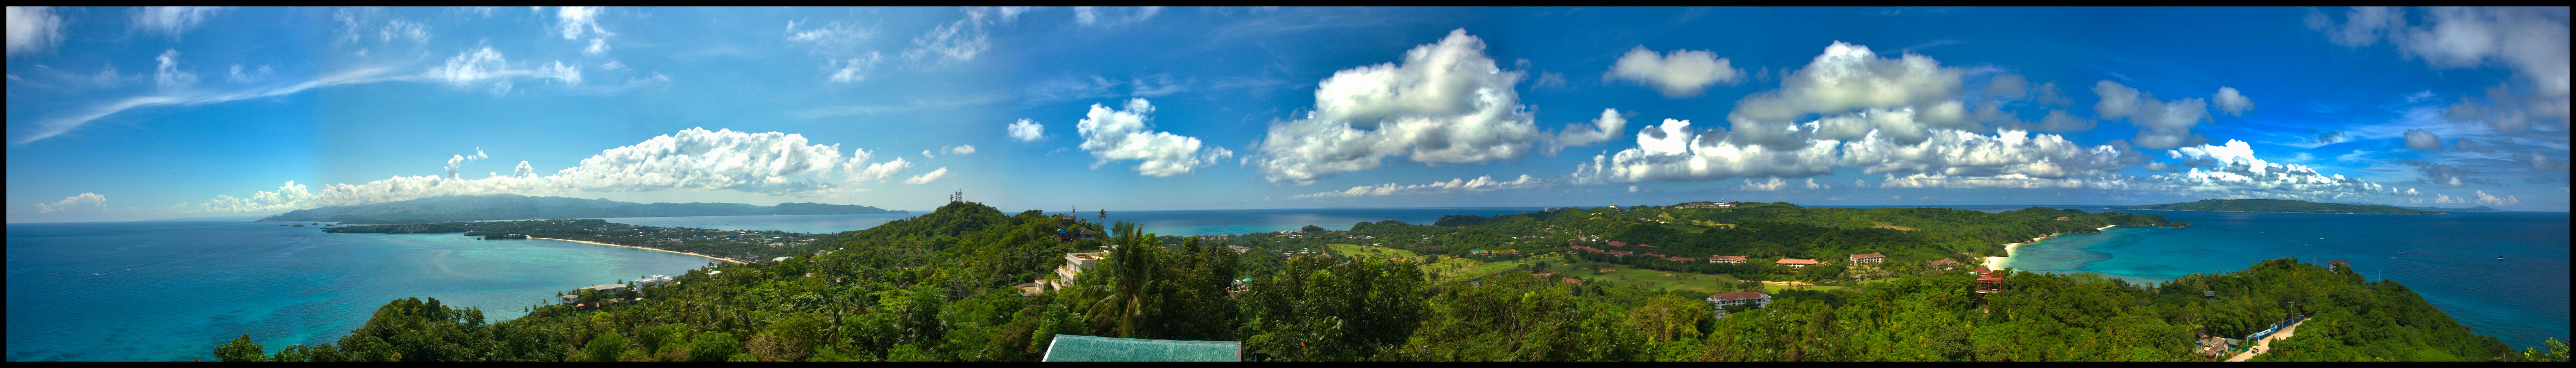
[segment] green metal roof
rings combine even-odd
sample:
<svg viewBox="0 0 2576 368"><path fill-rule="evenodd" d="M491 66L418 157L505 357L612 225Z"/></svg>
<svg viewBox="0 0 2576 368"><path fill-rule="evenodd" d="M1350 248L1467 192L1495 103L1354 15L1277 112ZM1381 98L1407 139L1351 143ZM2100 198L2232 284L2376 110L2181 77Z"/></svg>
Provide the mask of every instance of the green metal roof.
<svg viewBox="0 0 2576 368"><path fill-rule="evenodd" d="M1240 341L1197 341L1120 338L1058 334L1051 342L1042 361L1240 361Z"/></svg>

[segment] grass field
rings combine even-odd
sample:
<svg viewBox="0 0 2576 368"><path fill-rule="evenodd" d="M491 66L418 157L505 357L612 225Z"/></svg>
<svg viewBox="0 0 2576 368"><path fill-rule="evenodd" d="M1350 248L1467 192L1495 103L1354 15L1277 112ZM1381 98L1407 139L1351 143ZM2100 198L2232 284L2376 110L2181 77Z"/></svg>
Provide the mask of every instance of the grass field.
<svg viewBox="0 0 2576 368"><path fill-rule="evenodd" d="M1522 259L1492 262L1484 262L1479 260L1455 257L1442 257L1438 263L1422 265L1426 273L1443 278L1468 278L1479 277L1519 267L1524 267L1534 260ZM1335 254L1346 256L1409 260L1417 262L1422 261L1414 253L1404 250L1372 247L1353 244L1327 244Z"/></svg>

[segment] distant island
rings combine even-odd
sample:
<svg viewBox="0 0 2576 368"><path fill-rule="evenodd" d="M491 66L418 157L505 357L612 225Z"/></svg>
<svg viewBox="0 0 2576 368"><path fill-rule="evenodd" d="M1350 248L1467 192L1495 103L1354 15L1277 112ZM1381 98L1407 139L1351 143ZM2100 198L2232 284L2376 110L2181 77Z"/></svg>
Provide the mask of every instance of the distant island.
<svg viewBox="0 0 2576 368"><path fill-rule="evenodd" d="M2393 206L2328 203L2323 203L2278 199L2206 199L2194 202L2150 205L2112 206L2106 208L2124 209L2202 211L2307 213L2366 214L2410 214L2433 215L2447 214L2447 212L2412 209Z"/></svg>
<svg viewBox="0 0 2576 368"><path fill-rule="evenodd" d="M332 222L371 224L400 224L467 221L535 219L709 216L767 215L884 214L907 212L859 205L838 205L814 203L782 203L775 206L723 203L657 203L643 204L597 199L582 199L558 197L539 197L499 194L495 195L445 196L374 204L326 207L293 211L257 221Z"/></svg>

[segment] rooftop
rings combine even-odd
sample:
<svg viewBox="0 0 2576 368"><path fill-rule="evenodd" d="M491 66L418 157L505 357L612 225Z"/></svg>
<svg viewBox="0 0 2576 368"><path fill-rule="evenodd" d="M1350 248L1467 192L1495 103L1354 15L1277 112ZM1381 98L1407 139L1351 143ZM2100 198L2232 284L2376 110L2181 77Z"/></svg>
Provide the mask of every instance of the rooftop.
<svg viewBox="0 0 2576 368"><path fill-rule="evenodd" d="M1782 259L1775 262L1779 264L1818 264L1817 260L1809 259Z"/></svg>
<svg viewBox="0 0 2576 368"><path fill-rule="evenodd" d="M1850 255L1851 258L1856 259L1879 258L1883 258L1887 257L1883 254L1874 252L1872 253L1854 254Z"/></svg>
<svg viewBox="0 0 2576 368"><path fill-rule="evenodd" d="M1122 338L1058 334L1049 344L1042 361L1186 361L1202 362L1241 360L1240 341L1207 341L1161 340Z"/></svg>
<svg viewBox="0 0 2576 368"><path fill-rule="evenodd" d="M1746 299L1759 299L1765 297L1767 294L1760 292L1737 292L1714 294L1709 297L1720 301Z"/></svg>

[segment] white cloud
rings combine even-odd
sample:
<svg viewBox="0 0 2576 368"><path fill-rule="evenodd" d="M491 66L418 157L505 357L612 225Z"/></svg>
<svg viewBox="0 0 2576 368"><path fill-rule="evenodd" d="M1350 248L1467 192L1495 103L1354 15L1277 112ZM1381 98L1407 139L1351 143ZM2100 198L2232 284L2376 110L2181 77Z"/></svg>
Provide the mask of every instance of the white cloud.
<svg viewBox="0 0 2576 368"><path fill-rule="evenodd" d="M1830 45L1806 66L1784 77L1781 89L1749 96L1739 102L1728 118L1737 125L1737 130L1748 130L1743 121L1770 123L1785 123L1808 113L1827 112L1845 112L1861 109L1893 109L1914 106L1929 106L1957 96L1965 70L1944 67L1931 58L1909 53L1897 58L1880 58L1866 47L1837 41Z"/></svg>
<svg viewBox="0 0 2576 368"><path fill-rule="evenodd" d="M2563 7L2529 8L2493 7L2445 7L2424 9L2419 22L2410 22L2405 8L2356 7L2346 12L2342 23L2322 11L2312 9L2305 19L2307 27L2325 33L2331 41L2354 48L2376 44L2383 36L2408 57L2422 60L2434 68L2504 67L2528 84L2527 92L2507 99L2527 101L2500 106L2511 111L2496 114L2495 119L2515 119L2526 114L2562 123L2568 115L2570 83L2568 10ZM2505 133L2519 132L2501 121L2489 121Z"/></svg>
<svg viewBox="0 0 2576 368"><path fill-rule="evenodd" d="M911 164L904 159L899 157L886 162L863 164L867 157L866 152L863 151L854 155L845 167L849 174L848 181L852 183L862 183L886 180L897 175L902 171L910 168Z"/></svg>
<svg viewBox="0 0 2576 368"><path fill-rule="evenodd" d="M948 149L948 151L953 154L971 154L976 152L976 148L971 145L961 145Z"/></svg>
<svg viewBox="0 0 2576 368"><path fill-rule="evenodd" d="M1784 189L1788 187L1788 182L1778 177L1771 177L1765 182L1758 183L1748 180L1750 179L1743 180L1743 185L1734 187L1735 190L1744 191L1776 191ZM1811 183L1813 179L1809 179Z"/></svg>
<svg viewBox="0 0 2576 368"><path fill-rule="evenodd" d="M583 49L582 53L586 55L590 55L594 56L603 54L611 49L602 38L594 38L589 42L588 46Z"/></svg>
<svg viewBox="0 0 2576 368"><path fill-rule="evenodd" d="M2118 145L2083 146L2053 134L2030 134L2024 131L2006 130L1990 135L1940 128L1912 141L1889 138L1882 129L1861 129L1856 140L1827 139L1822 135L1793 132L1792 138L1806 144L1781 149L1737 142L1736 136L1720 130L1694 131L1688 121L1667 119L1662 126L1646 128L1637 135L1638 148L1595 157L1592 163L1578 165L1576 179L1625 182L1671 180L1705 180L1738 177L1804 177L1830 173L1834 167L1860 167L1864 173L1922 172L1975 176L2016 175L2040 178L2093 177L2139 164L2145 157ZM1799 126L1801 132L1824 130L1826 122L1812 122Z"/></svg>
<svg viewBox="0 0 2576 368"><path fill-rule="evenodd" d="M2190 131L2192 127L2209 121L2207 102L2197 97L2171 101L2160 101L2145 93L2109 80L2102 80L2092 89L2103 99L2095 105L2096 112L2104 118L2126 118L2141 129L2132 142L2139 146L2152 149L2161 149L2200 144L2208 139Z"/></svg>
<svg viewBox="0 0 2576 368"><path fill-rule="evenodd" d="M431 37L423 23L405 20L391 20L379 32L380 42L388 42L398 37L409 39L417 43L424 43Z"/></svg>
<svg viewBox="0 0 2576 368"><path fill-rule="evenodd" d="M1083 26L1109 26L1127 24L1145 20L1159 13L1160 7L1112 8L1102 8L1083 6L1073 7L1076 24Z"/></svg>
<svg viewBox="0 0 2576 368"><path fill-rule="evenodd" d="M1880 184L1879 188L1949 188L1953 189L1978 188L2059 189L2135 189L2152 187L2131 183L2127 177L2116 175L2109 175L2093 178L2040 178L2019 174L2008 174L1992 176L1955 176L1936 174L1914 173L1903 177L1887 174Z"/></svg>
<svg viewBox="0 0 2576 368"><path fill-rule="evenodd" d="M71 211L95 210L102 207L105 200L104 196L86 192L79 195L68 197L60 201L49 204L37 203L38 213L51 213Z"/></svg>
<svg viewBox="0 0 2576 368"><path fill-rule="evenodd" d="M853 57L837 63L839 69L829 76L829 80L836 82L852 82L864 80L866 70L871 68L879 62L882 58L878 52L870 51L863 57Z"/></svg>
<svg viewBox="0 0 2576 368"><path fill-rule="evenodd" d="M60 42L63 36L64 19L53 12L52 7L29 7L9 6L5 8L6 55L14 57L17 53L40 51Z"/></svg>
<svg viewBox="0 0 2576 368"><path fill-rule="evenodd" d="M830 22L820 27L800 30L798 26L799 21L790 20L785 28L785 37L790 41L806 43L828 50L836 50L856 48L863 42L872 38L876 32L873 28L861 27L837 21Z"/></svg>
<svg viewBox="0 0 2576 368"><path fill-rule="evenodd" d="M1548 89L1564 89L1568 88L1568 82L1562 73L1552 72L1541 72L1532 85L1531 89L1535 90Z"/></svg>
<svg viewBox="0 0 2576 368"><path fill-rule="evenodd" d="M1304 185L1339 173L1379 168L1387 156L1401 156L1422 163L1466 163L1526 157L1535 142L1550 136L1539 132L1530 113L1519 102L1514 86L1522 77L1521 72L1500 69L1483 51L1486 44L1458 28L1434 44L1420 45L1406 52L1401 63L1386 63L1341 70L1322 82L1316 91L1316 106L1305 118L1272 124L1257 146L1260 155L1250 160L1270 181Z"/></svg>
<svg viewBox="0 0 2576 368"><path fill-rule="evenodd" d="M1200 139L1152 130L1148 123L1155 108L1145 98L1130 99L1121 110L1094 104L1076 125L1077 132L1085 141L1078 147L1090 153L1096 160L1092 167L1096 168L1111 161L1124 160L1141 161L1134 169L1142 175L1164 177L1189 173L1199 167L1212 165L1234 155L1232 151L1219 147L1203 147Z"/></svg>
<svg viewBox="0 0 2576 368"><path fill-rule="evenodd" d="M982 24L973 19L962 19L948 24L937 26L912 40L915 47L904 52L903 56L908 60L920 60L926 57L936 57L940 64L950 64L970 61L991 47L987 33L982 28Z"/></svg>
<svg viewBox="0 0 2576 368"><path fill-rule="evenodd" d="M176 58L179 54L175 49L167 49L156 58L157 64L155 75L156 86L164 90L183 89L194 85L198 78L194 73L178 70Z"/></svg>
<svg viewBox="0 0 2576 368"><path fill-rule="evenodd" d="M442 66L433 68L423 74L426 78L445 82L456 87L469 87L486 83L497 94L506 94L513 85L505 78L512 77L533 77L553 79L569 85L578 85L582 80L579 68L556 61L532 70L511 68L503 55L488 46L462 53L448 59Z"/></svg>
<svg viewBox="0 0 2576 368"><path fill-rule="evenodd" d="M267 65L263 65L259 67L253 72L246 73L244 67L239 64L234 64L229 69L227 76L227 80L236 83L251 83L264 80L271 76L274 72L274 67Z"/></svg>
<svg viewBox="0 0 2576 368"><path fill-rule="evenodd" d="M927 159L930 158L935 158L935 153L930 150L925 150L920 153Z"/></svg>
<svg viewBox="0 0 2576 368"><path fill-rule="evenodd" d="M1022 118L1012 123L1007 126L1007 134L1012 140L1023 142L1033 142L1044 138L1043 130L1043 126L1031 119Z"/></svg>
<svg viewBox="0 0 2576 368"><path fill-rule="evenodd" d="M1603 113L1588 125L1580 124L1570 124L1550 139L1546 147L1547 154L1553 155L1566 147L1587 146L1615 138L1624 132L1626 120L1616 109L1604 109Z"/></svg>
<svg viewBox="0 0 2576 368"><path fill-rule="evenodd" d="M2435 203L2444 204L2474 204L2503 206L2516 205L2520 203L2519 199L2514 196L2496 197L2479 189L2473 192L2476 198L2460 197L2453 197L2438 194Z"/></svg>
<svg viewBox="0 0 2576 368"><path fill-rule="evenodd" d="M2402 195L2404 191L2356 178L2348 178L2340 174L2328 175L2320 173L2306 165L2273 163L2258 158L2248 144L2240 140L2229 140L2226 144L2182 147L2167 152L2170 157L2181 160L2189 168L2181 172L2152 175L2150 179L2170 190L2251 197L2309 200L2351 200L2386 195Z"/></svg>
<svg viewBox="0 0 2576 368"><path fill-rule="evenodd" d="M170 37L177 38L187 30L201 24L214 13L223 9L223 7L141 7L133 10L133 24L137 27L168 34Z"/></svg>
<svg viewBox="0 0 2576 368"><path fill-rule="evenodd" d="M930 172L908 178L902 182L908 184L917 185L930 183L945 177L949 174L947 168L942 167Z"/></svg>
<svg viewBox="0 0 2576 368"><path fill-rule="evenodd" d="M387 70L380 68L362 68L326 75L317 79L289 85L243 91L233 91L216 93L165 94L132 97L107 103L79 113L49 117L36 121L31 132L20 135L12 144L22 145L60 135L96 119L134 108L173 105L194 105L284 95L319 87L364 83L403 78L386 78ZM118 79L112 68L100 74L100 78Z"/></svg>
<svg viewBox="0 0 2576 368"><path fill-rule="evenodd" d="M1736 83L1742 80L1743 71L1730 66L1730 61L1725 58L1719 58L1712 52L1704 50L1675 50L1660 56L1641 45L1631 50L1617 60L1610 70L1605 73L1604 79L1626 79L1651 85L1662 95L1672 98L1694 97L1702 94L1707 86L1719 83Z"/></svg>
<svg viewBox="0 0 2576 368"><path fill-rule="evenodd" d="M125 78L116 69L113 64L107 64L102 67L101 71L91 76L91 81L95 84L102 88L114 88L120 86Z"/></svg>
<svg viewBox="0 0 2576 368"><path fill-rule="evenodd" d="M2438 151L2443 149L2443 145L2439 136L2431 132L2420 129L2408 129L2403 133L2404 137L2405 145L2411 149L2433 151Z"/></svg>
<svg viewBox="0 0 2576 368"><path fill-rule="evenodd" d="M2222 86L2211 100L2222 111L2233 116L2240 116L2245 112L2253 109L2254 105L2250 98L2241 94L2237 89Z"/></svg>
<svg viewBox="0 0 2576 368"><path fill-rule="evenodd" d="M598 24L598 16L602 9L598 7L568 6L558 8L556 30L564 40L574 40L578 39L587 33L602 36L613 36L614 34L601 28Z"/></svg>
<svg viewBox="0 0 2576 368"><path fill-rule="evenodd" d="M1489 176L1481 176L1472 180L1458 179L1421 184L1403 185L1392 183L1357 186L1345 190L1314 193L1294 196L1294 198L1340 198L1395 195L1460 193L1479 193L1497 190L1531 188L1545 185L1544 181L1525 174L1513 180L1496 180Z"/></svg>

